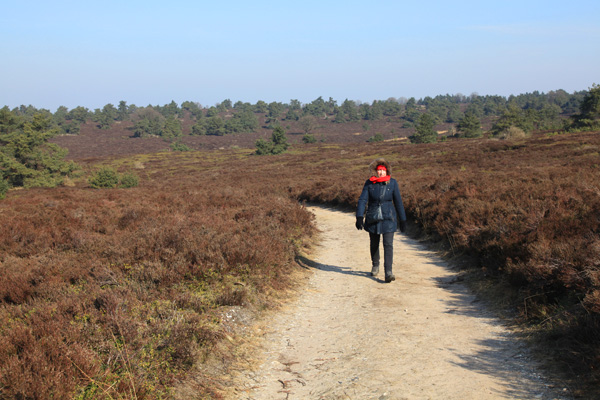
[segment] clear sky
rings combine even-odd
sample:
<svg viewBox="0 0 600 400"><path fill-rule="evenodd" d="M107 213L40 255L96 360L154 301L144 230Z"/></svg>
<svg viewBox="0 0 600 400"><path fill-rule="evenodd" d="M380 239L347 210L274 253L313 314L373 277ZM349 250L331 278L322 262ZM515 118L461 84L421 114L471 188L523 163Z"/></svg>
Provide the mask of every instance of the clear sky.
<svg viewBox="0 0 600 400"><path fill-rule="evenodd" d="M60 1L2 1L0 20L0 107L7 105L11 108L24 104L55 111L61 104L71 109L79 105L92 109L123 100L138 106L157 105L190 100L209 107L226 99L254 103L258 100L288 102L291 98L307 103L321 96L326 100L331 97L341 103L347 98L364 102L404 97L420 98L442 94L508 95L562 89L570 92L586 90L600 81L600 0L521 0L389 1L385 0L221 1L146 0Z"/></svg>

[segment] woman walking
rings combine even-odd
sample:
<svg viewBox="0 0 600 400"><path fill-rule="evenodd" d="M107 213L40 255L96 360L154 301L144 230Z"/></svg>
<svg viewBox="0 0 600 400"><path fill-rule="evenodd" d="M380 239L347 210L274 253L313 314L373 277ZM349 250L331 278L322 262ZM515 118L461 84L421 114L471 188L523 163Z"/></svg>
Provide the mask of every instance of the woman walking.
<svg viewBox="0 0 600 400"><path fill-rule="evenodd" d="M356 228L360 230L364 229L369 232L370 242L370 251L372 263L371 275L376 277L379 272L380 260L379 244L381 236L383 236L385 282L389 283L396 279L392 272L393 258L393 243L394 233L397 229L405 233L406 225L406 217L397 181L391 177L391 169L389 163L381 158L373 161L369 166L372 176L365 183L359 199L356 214Z"/></svg>

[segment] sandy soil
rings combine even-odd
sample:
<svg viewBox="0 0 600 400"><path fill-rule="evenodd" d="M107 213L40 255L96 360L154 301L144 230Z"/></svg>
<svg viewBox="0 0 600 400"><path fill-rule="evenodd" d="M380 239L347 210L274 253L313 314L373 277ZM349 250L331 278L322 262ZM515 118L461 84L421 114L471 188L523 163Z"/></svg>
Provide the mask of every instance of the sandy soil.
<svg viewBox="0 0 600 400"><path fill-rule="evenodd" d="M241 373L235 385L233 398L243 399L568 399L571 395L559 384L554 384L541 374L539 367L522 342L496 319L457 278L456 273L442 260L415 241L401 234L396 234L394 246L395 256L394 271L397 281L384 284L382 271L377 278L370 277L370 262L367 233L355 230L353 214L322 208L310 208L316 215L317 224L322 232L319 247L305 261L315 269L301 295L272 317L255 356L260 360L255 369Z"/></svg>

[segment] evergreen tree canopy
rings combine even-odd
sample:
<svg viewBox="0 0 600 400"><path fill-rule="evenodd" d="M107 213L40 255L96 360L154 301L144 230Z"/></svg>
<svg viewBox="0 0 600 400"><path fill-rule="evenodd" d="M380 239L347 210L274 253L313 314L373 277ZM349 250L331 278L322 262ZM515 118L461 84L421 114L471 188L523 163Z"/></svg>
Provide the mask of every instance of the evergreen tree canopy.
<svg viewBox="0 0 600 400"><path fill-rule="evenodd" d="M182 127L180 121L173 116L171 116L165 119L164 125L161 132L161 136L165 138L174 138L182 136Z"/></svg>
<svg viewBox="0 0 600 400"><path fill-rule="evenodd" d="M128 119L129 115L129 108L127 105L126 101L120 101L117 110L117 114L116 119L119 121L124 121Z"/></svg>
<svg viewBox="0 0 600 400"><path fill-rule="evenodd" d="M133 116L134 122L134 137L160 136L165 123L165 119L162 115L152 107L145 107L137 110Z"/></svg>
<svg viewBox="0 0 600 400"><path fill-rule="evenodd" d="M432 143L437 141L437 133L434 128L435 124L435 119L430 113L421 114L417 122L416 131L414 135L410 138L411 142L416 143Z"/></svg>
<svg viewBox="0 0 600 400"><path fill-rule="evenodd" d="M32 118L19 117L4 107L0 112L0 179L4 188L20 186L27 187L52 187L62 183L65 177L74 171L76 167L75 163L63 161L68 151L52 143L48 143L48 139L59 133L58 128L53 124L52 116L44 113L34 114Z"/></svg>
<svg viewBox="0 0 600 400"><path fill-rule="evenodd" d="M457 126L458 134L463 137L470 138L482 137L481 120L473 113L467 111L460 120Z"/></svg>
<svg viewBox="0 0 600 400"><path fill-rule="evenodd" d="M600 85L594 84L582 101L580 107L580 114L575 116L576 124L581 127L587 127L594 128L600 125Z"/></svg>
<svg viewBox="0 0 600 400"><path fill-rule="evenodd" d="M491 131L495 135L499 135L506 131L512 127L518 128L528 134L533 128L533 114L526 112L515 104L511 104L503 113L493 126Z"/></svg>
<svg viewBox="0 0 600 400"><path fill-rule="evenodd" d="M287 138L284 129L279 126L274 129L270 142L263 139L258 139L255 143L257 149L256 150L255 154L260 155L271 155L278 154L282 153L286 151L288 147Z"/></svg>

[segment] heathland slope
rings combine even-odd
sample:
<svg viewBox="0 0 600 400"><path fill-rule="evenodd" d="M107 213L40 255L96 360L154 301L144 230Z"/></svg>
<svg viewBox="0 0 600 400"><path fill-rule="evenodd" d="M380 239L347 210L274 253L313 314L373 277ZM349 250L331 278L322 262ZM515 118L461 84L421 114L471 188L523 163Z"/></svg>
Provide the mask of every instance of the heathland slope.
<svg viewBox="0 0 600 400"><path fill-rule="evenodd" d="M261 310L271 306L278 292L292 284L287 272L298 268L298 257L312 232L311 215L298 203L304 200L353 209L368 172L367 166L375 157L384 157L392 163L394 177L399 180L408 215L418 228L432 240L447 244L447 252L493 282L486 291L497 297L534 334L539 333L556 352L556 360L580 382L593 381L600 364L600 238L600 134L578 133L502 141L489 139L451 140L442 143L410 145L400 141L349 144L325 143L293 145L285 155L258 157L242 146L210 151L176 152L144 147L155 139L121 137L102 141L76 136L63 136L72 156L82 167L82 175L73 179L70 186L53 189L11 190L1 204L0 252L1 273L0 387L4 398L37 393L40 399L104 393L106 399L134 392L139 400L160 392L168 397L176 385L186 384L197 393L212 395L220 383L197 372L209 352L227 363L229 354L215 347L235 331L226 317L228 310ZM104 166L139 175L140 186L130 189L90 190L86 174Z"/></svg>

